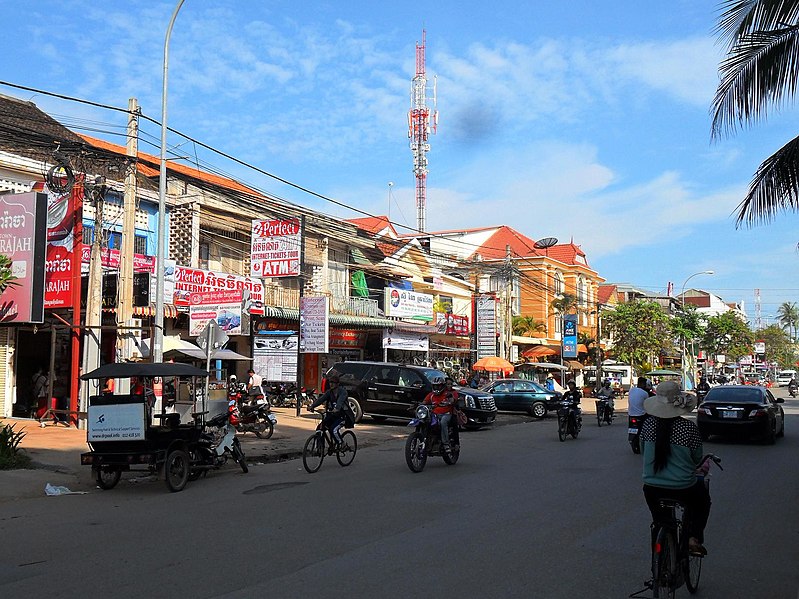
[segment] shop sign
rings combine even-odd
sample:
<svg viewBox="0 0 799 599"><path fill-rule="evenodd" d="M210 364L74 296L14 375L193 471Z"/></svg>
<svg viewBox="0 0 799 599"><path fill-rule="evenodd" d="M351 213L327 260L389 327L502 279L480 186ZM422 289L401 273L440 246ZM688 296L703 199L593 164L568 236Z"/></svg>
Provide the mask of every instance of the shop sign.
<svg viewBox="0 0 799 599"><path fill-rule="evenodd" d="M189 298L189 335L193 337L199 336L207 326L209 321L216 321L220 329L228 335L242 335L241 316L242 291L213 291L211 292L196 292L191 294Z"/></svg>
<svg viewBox="0 0 799 599"><path fill-rule="evenodd" d="M300 276L300 260L302 236L300 220L297 218L278 220L253 220L251 230L251 276L259 278L266 277L281 277Z"/></svg>
<svg viewBox="0 0 799 599"><path fill-rule="evenodd" d="M264 314L264 287L262 281L252 278L231 274L179 266L172 267L166 260L165 277L165 297L169 297L168 288L174 285L173 302L176 306L190 306L190 298L192 293L201 293L227 291L238 291L244 296L244 292L250 292L248 301L251 305L249 310L251 314Z"/></svg>
<svg viewBox="0 0 799 599"><path fill-rule="evenodd" d="M476 330L477 352L477 358L492 356L496 355L496 300L494 295L480 295L475 298Z"/></svg>
<svg viewBox="0 0 799 599"><path fill-rule="evenodd" d="M118 270L120 265L120 250L115 248L103 248L100 253L102 266L114 270ZM144 272L155 273L155 269L156 257L139 254L134 254L133 263L134 272ZM81 255L82 273L88 273L91 254L91 245L82 245L81 250Z"/></svg>
<svg viewBox="0 0 799 599"><path fill-rule="evenodd" d="M82 240L75 238L76 208L84 192L82 182L75 183L70 192L63 194L54 193L43 181L35 184L33 189L47 194L47 241L45 275L45 308L73 307L73 269L79 269L74 250L82 247Z"/></svg>
<svg viewBox="0 0 799 599"><path fill-rule="evenodd" d="M436 332L440 334L463 336L469 336L468 316L454 315L450 313L444 313L436 312Z"/></svg>
<svg viewBox="0 0 799 599"><path fill-rule="evenodd" d="M26 322L42 323L44 317L45 263L47 232L47 195L40 193L32 192L21 194L0 195L0 253L11 259L11 273L16 279L0 296L0 321L21 323Z"/></svg>
<svg viewBox="0 0 799 599"><path fill-rule="evenodd" d="M367 331L343 329L331 329L329 332L329 344L331 348L361 348L365 347L367 336Z"/></svg>
<svg viewBox="0 0 799 599"><path fill-rule="evenodd" d="M757 354L765 354L766 349L766 345L764 341L758 341L754 343L754 352Z"/></svg>
<svg viewBox="0 0 799 599"><path fill-rule="evenodd" d="M429 337L424 334L401 331L394 330L390 331L384 329L383 334L383 340L382 347L385 349L391 349L421 351L429 351Z"/></svg>
<svg viewBox="0 0 799 599"><path fill-rule="evenodd" d="M265 381L274 382L295 382L297 379L298 353L297 349L299 340L298 334L283 334L257 335L253 340L253 368Z"/></svg>
<svg viewBox="0 0 799 599"><path fill-rule="evenodd" d="M577 358L577 314L568 314L563 316L562 356L565 358Z"/></svg>
<svg viewBox="0 0 799 599"><path fill-rule="evenodd" d="M300 328L299 351L303 353L328 353L329 307L329 298L325 296L300 297Z"/></svg>
<svg viewBox="0 0 799 599"><path fill-rule="evenodd" d="M406 290L386 287L384 290L384 310L386 316L403 318L426 317L432 320L433 316L434 295L419 293L410 290Z"/></svg>

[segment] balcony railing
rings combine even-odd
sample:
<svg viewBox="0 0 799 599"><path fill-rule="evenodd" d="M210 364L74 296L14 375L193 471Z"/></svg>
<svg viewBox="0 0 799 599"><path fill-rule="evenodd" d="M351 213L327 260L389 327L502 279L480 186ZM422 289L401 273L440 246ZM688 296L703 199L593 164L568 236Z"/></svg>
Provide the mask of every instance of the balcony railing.
<svg viewBox="0 0 799 599"><path fill-rule="evenodd" d="M374 299L355 297L343 297L314 291L306 290L305 295L310 296L320 296L327 295L330 299L330 309L332 313L345 314L359 316L378 317L378 301ZM299 309L299 291L275 285L264 285L264 305L286 308Z"/></svg>

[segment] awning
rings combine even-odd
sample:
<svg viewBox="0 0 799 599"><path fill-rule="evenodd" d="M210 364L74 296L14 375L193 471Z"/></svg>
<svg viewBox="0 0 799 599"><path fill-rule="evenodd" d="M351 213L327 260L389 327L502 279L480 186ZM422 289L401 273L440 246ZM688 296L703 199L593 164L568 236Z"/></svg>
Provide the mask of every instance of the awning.
<svg viewBox="0 0 799 599"><path fill-rule="evenodd" d="M524 336L516 335L512 335L512 343L519 345L546 345L546 338L541 338Z"/></svg>
<svg viewBox="0 0 799 599"><path fill-rule="evenodd" d="M330 313L328 323L332 326L368 329L379 329L386 328L404 331L431 334L436 332L436 326L417 323L411 323L377 316L375 317ZM264 306L264 317L295 321L299 321L299 309L270 306Z"/></svg>
<svg viewBox="0 0 799 599"><path fill-rule="evenodd" d="M205 360L207 359L202 349L198 347L194 348L183 348L171 350L164 352L164 356L184 355L199 360ZM212 356L212 360L225 360L250 361L253 359L228 349L220 349Z"/></svg>
<svg viewBox="0 0 799 599"><path fill-rule="evenodd" d="M575 360L570 360L566 362L571 369L574 370L580 370L584 368L583 364Z"/></svg>
<svg viewBox="0 0 799 599"><path fill-rule="evenodd" d="M533 346L526 350L520 355L525 358L534 358L552 355L558 355L559 352L545 345L536 345L538 346Z"/></svg>

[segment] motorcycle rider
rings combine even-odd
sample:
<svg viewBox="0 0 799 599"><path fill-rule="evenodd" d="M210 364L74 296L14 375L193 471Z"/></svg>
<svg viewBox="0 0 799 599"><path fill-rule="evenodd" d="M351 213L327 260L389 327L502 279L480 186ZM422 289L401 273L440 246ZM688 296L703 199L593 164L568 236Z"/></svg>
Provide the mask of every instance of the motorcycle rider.
<svg viewBox="0 0 799 599"><path fill-rule="evenodd" d="M567 384L568 389L562 396L561 401L569 402L574 412L575 421L578 422L581 420L581 411L580 404L582 397L582 393L578 390L574 380L570 380Z"/></svg>
<svg viewBox="0 0 799 599"><path fill-rule="evenodd" d="M614 405L615 391L612 389L610 380L605 379L601 387L596 391L596 397L601 400L603 399L606 400L608 409L610 410L611 418L614 412Z"/></svg>
<svg viewBox="0 0 799 599"><path fill-rule="evenodd" d="M646 415L646 412L644 408L644 401L650 397L649 389L650 385L646 377L642 376L638 378L636 387L631 388L628 397L628 416L633 417L642 417Z"/></svg>
<svg viewBox="0 0 799 599"><path fill-rule="evenodd" d="M685 505L685 519L689 553L704 556L707 552L704 546L704 531L709 515L711 502L709 492L703 480L697 478L697 470L703 457L703 447L699 431L695 423L681 416L691 413L696 406L696 399L692 394L684 393L676 381L664 381L657 386L655 396L644 400L645 409L650 416L642 426L641 436L643 459L643 492L654 521L662 521L664 515L660 503L660 498L674 498Z"/></svg>
<svg viewBox="0 0 799 599"><path fill-rule="evenodd" d="M696 388L696 394L698 403L701 403L710 390L710 386L705 376L702 376Z"/></svg>
<svg viewBox="0 0 799 599"><path fill-rule="evenodd" d="M312 403L307 406L307 411L313 412L316 407L324 403L326 410L323 420L323 424L332 434L336 447L338 447L342 441L339 430L340 426L344 420L344 406L347 401L348 395L346 389L340 386L340 375L337 371L331 370L326 377L328 385L327 390Z"/></svg>
<svg viewBox="0 0 799 599"><path fill-rule="evenodd" d="M449 430L454 402L453 394L447 388L445 378L441 376L434 376L431 380L432 390L423 401L424 404L432 405L432 410L439 420L441 432L440 431L442 448L446 451L450 450L449 441Z"/></svg>
<svg viewBox="0 0 799 599"><path fill-rule="evenodd" d="M798 385L795 376L792 376L792 377L788 384L788 388L789 394L793 397L795 397L797 393L797 389Z"/></svg>

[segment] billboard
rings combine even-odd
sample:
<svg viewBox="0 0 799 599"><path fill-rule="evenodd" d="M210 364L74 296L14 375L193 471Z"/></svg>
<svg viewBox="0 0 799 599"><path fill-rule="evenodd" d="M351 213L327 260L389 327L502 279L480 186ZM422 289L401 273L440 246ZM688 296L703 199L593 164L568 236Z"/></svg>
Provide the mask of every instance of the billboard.
<svg viewBox="0 0 799 599"><path fill-rule="evenodd" d="M563 316L562 354L562 358L577 358L577 322L578 316L575 314L567 314Z"/></svg>
<svg viewBox="0 0 799 599"><path fill-rule="evenodd" d="M0 254L7 256L11 261L11 273L15 280L0 296L0 322L27 322L42 323L44 315L45 262L47 231L47 195L40 193L30 192L22 194L0 195Z"/></svg>
<svg viewBox="0 0 799 599"><path fill-rule="evenodd" d="M76 183L68 193L54 193L43 181L34 185L34 191L41 191L47 195L47 231L45 308L61 308L73 306L73 269L80 269L80 256L74 253L82 247L82 240L75 237L75 224L80 216L75 214L84 192L82 182Z"/></svg>
<svg viewBox="0 0 799 599"><path fill-rule="evenodd" d="M484 357L493 356L497 355L496 301L496 295L481 295L475 297L476 335L476 341L477 359Z"/></svg>
<svg viewBox="0 0 799 599"><path fill-rule="evenodd" d="M251 230L251 276L256 278L271 277L284 277L299 276L301 271L300 262L302 232L299 218L291 218L280 220L253 220Z"/></svg>
<svg viewBox="0 0 799 599"><path fill-rule="evenodd" d="M434 295L419 293L410 290L386 287L384 290L384 312L386 316L405 318L422 317L432 320L433 314Z"/></svg>
<svg viewBox="0 0 799 599"><path fill-rule="evenodd" d="M189 302L190 306L189 319L189 336L199 336L206 327L209 321L216 321L220 329L228 335L242 335L241 317L242 299L242 291L228 291L195 292L190 295ZM248 330L243 334L249 334Z"/></svg>

